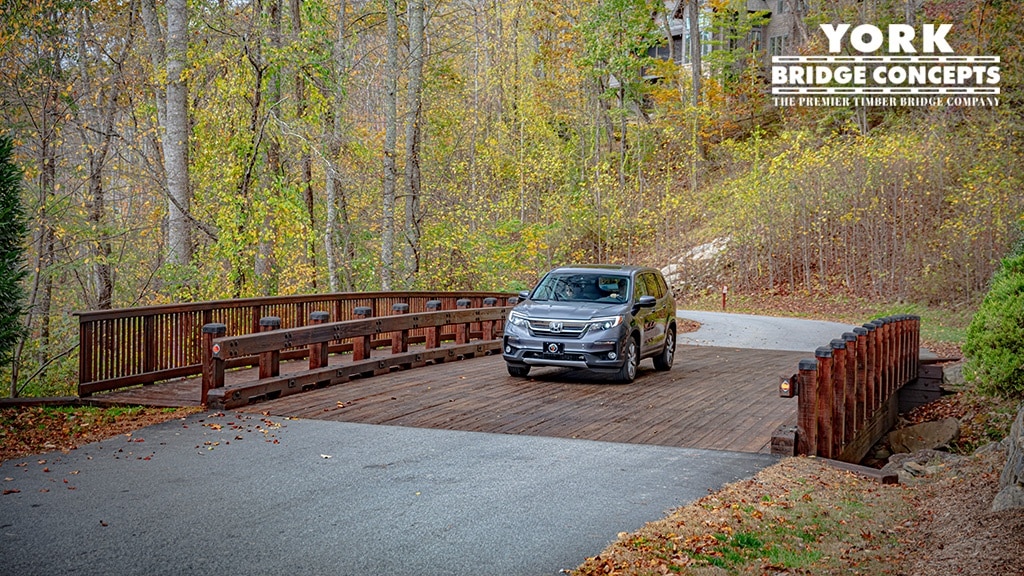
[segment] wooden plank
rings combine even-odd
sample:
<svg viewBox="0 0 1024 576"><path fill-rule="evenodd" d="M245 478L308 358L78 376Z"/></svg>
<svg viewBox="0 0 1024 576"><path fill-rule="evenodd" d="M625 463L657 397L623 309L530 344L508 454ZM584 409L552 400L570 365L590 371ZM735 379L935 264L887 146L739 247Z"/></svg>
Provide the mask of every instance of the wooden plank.
<svg viewBox="0 0 1024 576"><path fill-rule="evenodd" d="M645 362L636 381L628 386L611 382L608 377L579 370L551 368L535 369L529 379L512 378L505 373L503 360L497 355L462 362L435 365L363 379L241 408L245 412L268 412L277 416L500 433L509 433L700 448L768 452L771 432L782 422L795 421L796 401L777 397L776 374L794 368L800 353L769 351L744 351L680 346L674 370L657 373Z"/></svg>
<svg viewBox="0 0 1024 576"><path fill-rule="evenodd" d="M510 307L473 309L454 311L427 312L345 321L232 337L219 338L214 342L221 347L215 356L224 359L250 355L268 351L307 346L314 343L335 341L362 336L366 334L380 334L410 329L486 320L502 320Z"/></svg>

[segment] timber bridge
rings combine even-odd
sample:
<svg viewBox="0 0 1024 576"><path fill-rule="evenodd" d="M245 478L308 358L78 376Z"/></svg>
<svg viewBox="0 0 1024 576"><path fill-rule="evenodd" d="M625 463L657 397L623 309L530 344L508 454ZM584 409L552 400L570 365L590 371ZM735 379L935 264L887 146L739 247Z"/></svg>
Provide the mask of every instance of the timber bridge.
<svg viewBox="0 0 1024 576"><path fill-rule="evenodd" d="M245 299L79 313L79 396L87 403L162 406L206 406L211 409L261 412L278 416L470 431L548 436L746 452L805 453L856 462L897 415L896 391L918 378L918 318L907 316L882 319L859 327L815 352L814 360L799 352L689 346L678 346L674 369L659 373L642 364L638 380L626 386L586 371L557 368L535 370L529 380L509 377L500 356L501 332L506 314L516 302L514 295L497 292L374 292Z"/></svg>

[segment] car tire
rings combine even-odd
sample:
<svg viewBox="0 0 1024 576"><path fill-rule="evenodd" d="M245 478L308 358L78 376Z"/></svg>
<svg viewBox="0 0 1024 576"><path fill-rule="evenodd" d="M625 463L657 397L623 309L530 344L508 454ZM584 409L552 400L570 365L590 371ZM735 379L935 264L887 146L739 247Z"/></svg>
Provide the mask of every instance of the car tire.
<svg viewBox="0 0 1024 576"><path fill-rule="evenodd" d="M676 337L674 328L670 327L666 333L666 338L664 347L661 353L654 357L653 361L655 369L661 371L667 371L671 369L673 364L676 346Z"/></svg>
<svg viewBox="0 0 1024 576"><path fill-rule="evenodd" d="M618 373L618 379L620 382L627 383L633 382L638 372L639 360L639 347L636 338L630 336L624 346L623 352L624 362Z"/></svg>
<svg viewBox="0 0 1024 576"><path fill-rule="evenodd" d="M507 364L507 370L510 376L521 378L527 377L529 373L531 368L529 365Z"/></svg>

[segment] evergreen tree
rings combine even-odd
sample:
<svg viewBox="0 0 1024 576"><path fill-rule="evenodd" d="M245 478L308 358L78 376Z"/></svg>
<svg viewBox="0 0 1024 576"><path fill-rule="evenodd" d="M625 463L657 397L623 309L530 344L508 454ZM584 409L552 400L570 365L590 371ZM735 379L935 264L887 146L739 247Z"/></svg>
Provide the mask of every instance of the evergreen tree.
<svg viewBox="0 0 1024 576"><path fill-rule="evenodd" d="M24 239L28 232L26 218L20 199L21 172L12 160L12 143L9 137L0 136L0 366L6 365L11 359L13 349L23 332L21 320L24 292L21 282L27 273L24 263Z"/></svg>

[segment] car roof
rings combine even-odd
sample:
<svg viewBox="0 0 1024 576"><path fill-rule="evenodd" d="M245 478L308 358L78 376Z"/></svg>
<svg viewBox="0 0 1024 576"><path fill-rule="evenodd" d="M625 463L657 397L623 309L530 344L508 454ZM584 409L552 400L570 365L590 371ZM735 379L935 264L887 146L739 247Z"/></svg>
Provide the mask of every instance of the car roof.
<svg viewBox="0 0 1024 576"><path fill-rule="evenodd" d="M557 272L560 273L589 273L605 271L608 272L617 272L631 275L641 271L653 271L656 269L644 266L626 265L595 264L585 264L581 265L574 265L559 267L551 270L549 273Z"/></svg>

